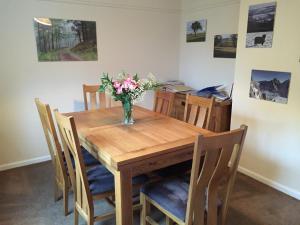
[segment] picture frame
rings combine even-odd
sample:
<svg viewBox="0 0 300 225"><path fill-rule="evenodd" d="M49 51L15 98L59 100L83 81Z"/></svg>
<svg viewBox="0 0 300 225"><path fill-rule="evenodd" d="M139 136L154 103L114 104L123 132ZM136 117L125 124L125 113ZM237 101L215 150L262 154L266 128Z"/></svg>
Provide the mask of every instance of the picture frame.
<svg viewBox="0 0 300 225"><path fill-rule="evenodd" d="M96 21L70 20L65 19L43 18L34 18L34 29L36 41L38 60L40 62L63 61L98 61L96 26Z"/></svg>

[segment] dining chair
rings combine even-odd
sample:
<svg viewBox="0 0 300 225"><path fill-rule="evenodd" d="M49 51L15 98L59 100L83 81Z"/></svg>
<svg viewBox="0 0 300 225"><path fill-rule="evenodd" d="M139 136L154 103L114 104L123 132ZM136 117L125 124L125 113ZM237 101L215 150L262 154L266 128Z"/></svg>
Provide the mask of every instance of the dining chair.
<svg viewBox="0 0 300 225"><path fill-rule="evenodd" d="M49 151L54 168L55 178L55 200L57 201L60 197L60 191L62 192L64 203L64 211L65 215L68 215L68 194L71 189L71 185L67 168L66 163L65 154L61 147L55 127L50 107L49 105L42 102L36 97L35 101L39 114ZM81 146L81 150L84 158L84 162L87 167L92 167L99 164L98 160L96 159L90 154ZM74 167L74 159L72 159L72 164Z"/></svg>
<svg viewBox="0 0 300 225"><path fill-rule="evenodd" d="M100 93L98 90L100 85L89 85L83 84L83 92L84 100L85 110L101 108L106 108L107 104L107 103L111 103L106 101L106 94L103 92ZM89 96L89 102L88 99L88 94ZM110 108L110 105L109 106Z"/></svg>
<svg viewBox="0 0 300 225"><path fill-rule="evenodd" d="M97 166L87 170L83 162L82 150L80 152L80 145L74 118L65 116L61 114L55 109L55 116L59 129L65 154L72 185L74 189L74 194L75 204L74 209L75 221L75 225L78 225L79 214L84 218L88 225L91 225L98 221L106 220L112 218L115 214L115 210L112 210L104 214L95 216L94 207L94 200L109 199L114 199L114 175L102 165ZM144 175L133 177L132 182L133 186L139 187L149 179ZM133 206L133 210L140 209L140 204ZM71 157L73 157L75 161L75 167L72 166Z"/></svg>
<svg viewBox="0 0 300 225"><path fill-rule="evenodd" d="M184 121L191 124L205 129L209 129L211 124L212 118L212 112L215 102L215 98L213 97L209 99L197 96L187 94L185 108L184 117ZM191 160L184 162L164 168L154 171L153 174L163 178L185 173L190 172L192 165L192 161Z"/></svg>
<svg viewBox="0 0 300 225"><path fill-rule="evenodd" d="M61 148L55 128L50 108L50 106L41 102L37 97L35 101L39 114L49 151L54 169L54 173L55 179L54 187L55 201L59 200L59 194L60 190L63 194L64 206L64 212L66 216L68 213L68 195L70 187L70 181L67 172L65 164L64 155Z"/></svg>
<svg viewBox="0 0 300 225"><path fill-rule="evenodd" d="M235 180L238 166L247 130L247 126L243 125L239 129L232 131L217 134L210 136L204 137L200 135L196 137L193 156L193 162L190 182L183 177L172 178L144 185L141 189L140 200L143 207L141 213L141 224L144 225L148 224L157 225L154 219L150 217L150 207L154 206L166 215L166 224L169 225L175 223L179 225L217 225L218 220L221 225L225 225L227 211L229 201ZM225 194L220 193L222 189Z"/></svg>
<svg viewBox="0 0 300 225"><path fill-rule="evenodd" d="M171 92L163 91L156 91L155 94L153 111L168 116L170 116L172 112L173 103L174 103L175 94Z"/></svg>
<svg viewBox="0 0 300 225"><path fill-rule="evenodd" d="M215 99L214 97L210 98L206 98L187 94L186 97L186 101L184 113L184 121L186 122L205 129L210 129L210 128L212 121L212 114L213 108L215 104Z"/></svg>

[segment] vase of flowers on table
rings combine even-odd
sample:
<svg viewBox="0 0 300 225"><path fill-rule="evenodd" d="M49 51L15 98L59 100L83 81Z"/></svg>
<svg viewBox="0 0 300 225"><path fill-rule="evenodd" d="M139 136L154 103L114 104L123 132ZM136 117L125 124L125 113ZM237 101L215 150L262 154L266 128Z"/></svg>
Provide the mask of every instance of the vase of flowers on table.
<svg viewBox="0 0 300 225"><path fill-rule="evenodd" d="M104 73L101 79L101 83L99 90L100 92L104 92L107 90L111 95L115 101L121 101L122 103L124 114L124 118L123 122L126 126L134 123L132 114L132 110L133 104L139 101L143 98L145 91L149 90L153 90L159 87L159 83L158 83L153 75L149 74L147 78L142 79L141 80L137 74L133 76L124 72L119 74L117 79L113 79L112 77L109 77L108 73Z"/></svg>

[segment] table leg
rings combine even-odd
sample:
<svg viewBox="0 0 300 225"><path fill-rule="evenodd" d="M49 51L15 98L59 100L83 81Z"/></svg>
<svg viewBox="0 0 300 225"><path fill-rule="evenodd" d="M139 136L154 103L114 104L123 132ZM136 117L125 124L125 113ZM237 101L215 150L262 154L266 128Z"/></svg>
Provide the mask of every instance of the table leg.
<svg viewBox="0 0 300 225"><path fill-rule="evenodd" d="M115 188L116 216L116 225L133 225L133 216L132 195L132 174L130 170L123 170L121 171L116 171L115 176Z"/></svg>

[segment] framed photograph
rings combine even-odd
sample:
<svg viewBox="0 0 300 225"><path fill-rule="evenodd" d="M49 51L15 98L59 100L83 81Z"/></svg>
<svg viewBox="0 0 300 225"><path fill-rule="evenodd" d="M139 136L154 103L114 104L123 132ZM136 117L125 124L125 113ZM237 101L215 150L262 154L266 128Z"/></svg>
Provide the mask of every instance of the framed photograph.
<svg viewBox="0 0 300 225"><path fill-rule="evenodd" d="M227 34L223 35L215 35L214 40L214 57L217 58L236 58L237 40L238 40L237 35L238 34Z"/></svg>
<svg viewBox="0 0 300 225"><path fill-rule="evenodd" d="M91 21L71 20L60 19L46 18L34 18L34 28L36 40L37 47L38 61L42 62L53 61L98 61L97 51L96 22Z"/></svg>
<svg viewBox="0 0 300 225"><path fill-rule="evenodd" d="M270 2L272 3L267 3L255 5L250 6L248 16L248 22L246 42L246 48L272 48L274 26L276 10L276 2Z"/></svg>
<svg viewBox="0 0 300 225"><path fill-rule="evenodd" d="M260 70L252 70L250 89L250 94L248 95L252 98L260 99L274 102L278 103L287 104L288 100L288 96L291 77L291 73L287 72L268 71Z"/></svg>
<svg viewBox="0 0 300 225"><path fill-rule="evenodd" d="M203 19L201 20L187 22L186 33L186 41L189 42L205 42L206 40L206 39L207 20Z"/></svg>

